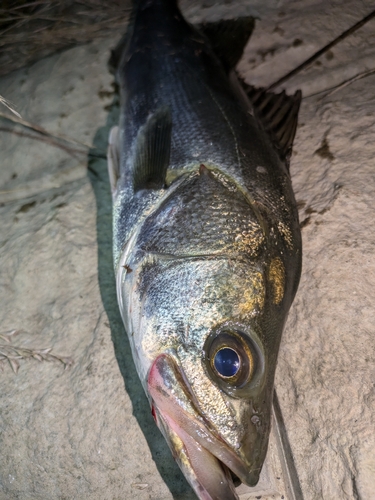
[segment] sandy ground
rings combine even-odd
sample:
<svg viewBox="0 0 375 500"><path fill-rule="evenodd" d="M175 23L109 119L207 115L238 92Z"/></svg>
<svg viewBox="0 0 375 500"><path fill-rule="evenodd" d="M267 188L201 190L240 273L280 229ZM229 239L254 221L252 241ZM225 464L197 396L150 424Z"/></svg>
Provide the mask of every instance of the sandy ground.
<svg viewBox="0 0 375 500"><path fill-rule="evenodd" d="M0 331L25 330L13 339L13 344L31 348L53 347L53 352L74 358L74 365L66 371L61 363L21 360L17 376L6 364L0 373L2 392L0 403L0 500L93 499L190 500L194 497L154 424L135 370L117 308L111 249L111 199L105 159L99 157L105 152L109 129L118 119L118 102L106 61L120 34L114 34L113 38L64 51L0 79L0 94L13 101L24 118L53 131L93 145L96 150L54 143L6 120L0 121L0 253ZM275 383L305 500L374 500L375 464L375 318L375 235L372 224L375 219L375 74L328 95L322 92L364 71L375 68L375 19L368 24L283 86L291 92L300 87L304 93L291 170L303 228L304 260L301 284L285 330ZM374 2L357 0L324 2L304 1L204 3L200 4L182 4L191 21L243 15L257 11L261 18L238 68L250 84L269 85L372 10Z"/></svg>

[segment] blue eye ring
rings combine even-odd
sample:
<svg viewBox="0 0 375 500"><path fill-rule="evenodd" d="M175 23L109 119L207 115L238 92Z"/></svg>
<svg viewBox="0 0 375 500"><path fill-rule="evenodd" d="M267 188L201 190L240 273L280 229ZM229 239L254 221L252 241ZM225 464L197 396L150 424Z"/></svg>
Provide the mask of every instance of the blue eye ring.
<svg viewBox="0 0 375 500"><path fill-rule="evenodd" d="M234 330L223 330L219 332L215 332L207 339L205 348L207 364L210 375L219 385L224 384L227 393L241 388L248 384L251 380L256 366L256 356L250 340L241 332Z"/></svg>
<svg viewBox="0 0 375 500"><path fill-rule="evenodd" d="M227 346L220 346L220 348L214 353L212 361L212 365L214 369L218 376L224 379L229 381L235 379L241 369L241 360L240 356L234 348Z"/></svg>
<svg viewBox="0 0 375 500"><path fill-rule="evenodd" d="M232 326L229 322L213 328L207 337L203 346L202 353L202 363L207 375L216 386L230 397L237 398L248 398L253 395L255 390L261 385L265 378L265 355L262 343L257 333L248 327L240 328L238 324ZM229 371L224 371L221 365L218 361L220 355L224 355L224 360L229 360Z"/></svg>

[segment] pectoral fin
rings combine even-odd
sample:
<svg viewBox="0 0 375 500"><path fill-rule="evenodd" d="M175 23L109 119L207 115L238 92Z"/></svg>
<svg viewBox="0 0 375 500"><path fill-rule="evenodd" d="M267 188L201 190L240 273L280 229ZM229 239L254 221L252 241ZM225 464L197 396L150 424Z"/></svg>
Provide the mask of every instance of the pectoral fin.
<svg viewBox="0 0 375 500"><path fill-rule="evenodd" d="M119 176L119 126L113 126L110 131L109 137L109 141L107 151L107 162L111 189L113 196L116 191L117 183Z"/></svg>
<svg viewBox="0 0 375 500"><path fill-rule="evenodd" d="M145 125L139 130L136 147L133 175L133 184L134 192L144 189L160 189L164 187L165 183L167 169L169 165L171 144L172 119L170 111L168 107L161 107L154 113L150 115Z"/></svg>

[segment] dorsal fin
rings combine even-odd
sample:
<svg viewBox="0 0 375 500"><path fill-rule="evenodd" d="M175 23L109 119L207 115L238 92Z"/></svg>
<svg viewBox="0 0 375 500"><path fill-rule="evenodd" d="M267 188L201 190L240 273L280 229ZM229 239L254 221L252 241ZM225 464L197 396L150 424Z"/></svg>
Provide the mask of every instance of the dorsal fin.
<svg viewBox="0 0 375 500"><path fill-rule="evenodd" d="M285 90L278 94L266 91L265 89L252 87L241 80L248 97L253 105L255 116L269 135L277 150L281 159L289 163L298 120L298 113L301 101L302 95L300 90L296 91L294 95L290 96L286 95Z"/></svg>
<svg viewBox="0 0 375 500"><path fill-rule="evenodd" d="M154 113L149 116L145 125L138 131L133 174L133 187L135 192L141 189L159 189L163 188L165 184L166 172L169 164L171 143L171 138L172 122L170 109L167 107L161 107Z"/></svg>
<svg viewBox="0 0 375 500"><path fill-rule="evenodd" d="M220 21L211 23L203 23L198 25L198 29L208 38L215 53L222 62L225 68L228 72L236 66L242 56L245 47L250 37L255 25L255 17L248 16L240 18Z"/></svg>

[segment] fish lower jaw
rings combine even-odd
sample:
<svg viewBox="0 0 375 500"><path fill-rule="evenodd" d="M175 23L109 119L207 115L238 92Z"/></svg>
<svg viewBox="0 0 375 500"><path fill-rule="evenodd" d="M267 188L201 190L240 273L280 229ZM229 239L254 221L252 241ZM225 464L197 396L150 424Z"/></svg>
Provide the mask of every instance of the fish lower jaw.
<svg viewBox="0 0 375 500"><path fill-rule="evenodd" d="M152 400L152 412L158 426L165 438L177 463L200 500L239 500L233 481L232 474L246 484L254 486L259 478L259 471L251 471L246 459L241 457L218 435L209 429L204 419L192 402L194 398L184 380L179 369L170 356L163 354L155 360L149 372L147 387Z"/></svg>
<svg viewBox="0 0 375 500"><path fill-rule="evenodd" d="M159 414L159 427L166 439L174 457L185 477L195 492L199 500L238 500L230 469L199 443L168 416Z"/></svg>

